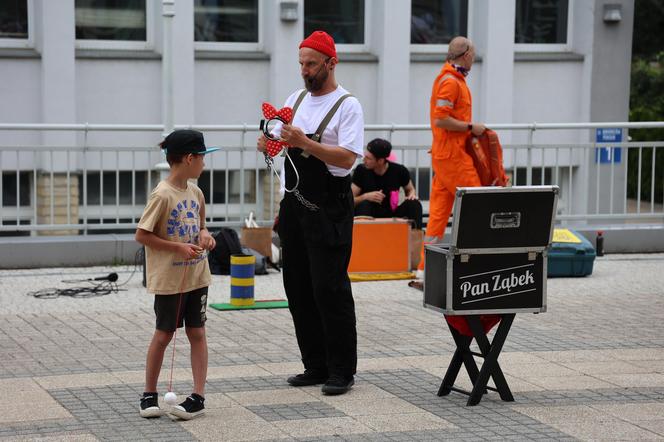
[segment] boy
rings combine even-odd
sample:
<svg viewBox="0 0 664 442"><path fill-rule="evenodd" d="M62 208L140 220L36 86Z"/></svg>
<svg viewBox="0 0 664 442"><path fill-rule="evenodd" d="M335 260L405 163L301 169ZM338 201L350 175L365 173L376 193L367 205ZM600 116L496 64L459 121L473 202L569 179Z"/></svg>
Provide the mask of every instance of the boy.
<svg viewBox="0 0 664 442"><path fill-rule="evenodd" d="M202 133L192 130L176 130L167 136L160 146L165 151L170 170L169 176L158 184L151 194L138 225L135 239L146 247L147 290L155 295L154 308L156 315L156 328L148 350L146 364L146 383L139 410L142 417L158 417L164 414L158 403L157 383L165 351L173 336L176 329L185 324L185 330L191 346L191 360L194 386L193 393L183 402L173 407L170 413L182 419L190 419L204 413L204 386L206 381L208 354L205 330L207 293L211 278L205 250L212 250L215 246L215 241L205 227L205 203L202 191L187 180L198 178L203 171L205 154L218 150L218 148L206 148Z"/></svg>

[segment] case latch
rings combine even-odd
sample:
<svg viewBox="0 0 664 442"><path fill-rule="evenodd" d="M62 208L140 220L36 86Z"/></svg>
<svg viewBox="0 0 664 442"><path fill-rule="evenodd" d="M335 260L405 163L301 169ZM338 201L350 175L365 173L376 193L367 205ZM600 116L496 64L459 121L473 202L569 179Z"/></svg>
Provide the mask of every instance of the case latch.
<svg viewBox="0 0 664 442"><path fill-rule="evenodd" d="M537 252L528 252L528 260L531 261L535 261L537 256Z"/></svg>
<svg viewBox="0 0 664 442"><path fill-rule="evenodd" d="M466 254L461 254L460 257L460 261L463 263L465 263L469 262L470 255Z"/></svg>

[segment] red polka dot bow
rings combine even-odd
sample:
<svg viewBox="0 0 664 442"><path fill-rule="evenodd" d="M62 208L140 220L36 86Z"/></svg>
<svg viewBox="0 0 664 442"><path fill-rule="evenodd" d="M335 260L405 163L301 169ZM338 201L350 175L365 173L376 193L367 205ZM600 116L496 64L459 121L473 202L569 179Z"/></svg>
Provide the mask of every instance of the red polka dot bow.
<svg viewBox="0 0 664 442"><path fill-rule="evenodd" d="M274 137L268 130L267 123L271 120L278 120L285 124L290 124L294 113L290 107L285 107L277 111L270 103L264 102L262 105L263 116L268 120L262 125L263 131L267 139L266 146L266 151L269 156L272 157L276 156L284 147L289 147L288 144Z"/></svg>

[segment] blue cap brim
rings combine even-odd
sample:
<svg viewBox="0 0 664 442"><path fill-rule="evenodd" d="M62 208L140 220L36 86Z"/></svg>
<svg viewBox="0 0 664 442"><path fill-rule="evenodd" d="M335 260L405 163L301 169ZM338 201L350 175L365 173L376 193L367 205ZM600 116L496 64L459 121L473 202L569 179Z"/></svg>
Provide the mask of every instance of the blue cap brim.
<svg viewBox="0 0 664 442"><path fill-rule="evenodd" d="M220 150L220 148L216 147L210 147L205 150L206 151L200 152L197 153L202 154L206 154L214 152Z"/></svg>

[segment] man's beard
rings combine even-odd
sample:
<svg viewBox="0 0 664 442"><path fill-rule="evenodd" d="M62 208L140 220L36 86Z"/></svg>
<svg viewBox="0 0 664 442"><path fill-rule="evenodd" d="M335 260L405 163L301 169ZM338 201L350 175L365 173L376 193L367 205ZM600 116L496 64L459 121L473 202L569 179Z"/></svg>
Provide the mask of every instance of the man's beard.
<svg viewBox="0 0 664 442"><path fill-rule="evenodd" d="M304 78L304 84L307 91L312 92L318 92L323 86L327 80L329 75L329 71L321 69L316 75Z"/></svg>

